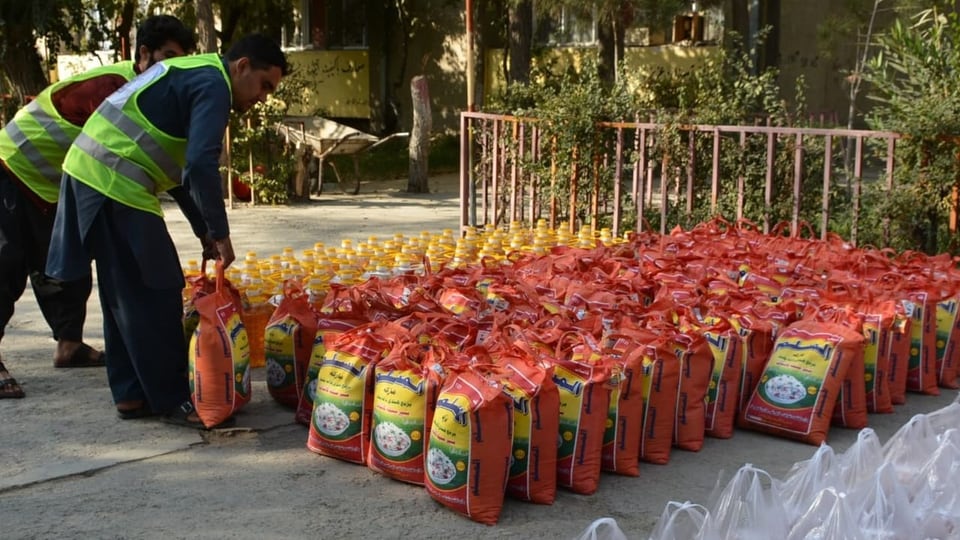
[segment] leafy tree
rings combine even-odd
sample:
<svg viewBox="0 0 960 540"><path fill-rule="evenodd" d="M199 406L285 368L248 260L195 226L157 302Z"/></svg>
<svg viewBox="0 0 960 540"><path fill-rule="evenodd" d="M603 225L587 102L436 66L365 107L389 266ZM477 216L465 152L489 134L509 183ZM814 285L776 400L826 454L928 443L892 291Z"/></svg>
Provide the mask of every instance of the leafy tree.
<svg viewBox="0 0 960 540"><path fill-rule="evenodd" d="M898 169L897 189L887 197L881 197L884 210L893 216L894 237L914 248L921 247L931 253L947 248L940 230L951 205L950 196L960 177L960 101L960 17L953 2L935 0L933 5L916 13L907 24L899 20L878 40L878 53L866 66L864 77L873 86L870 95L876 106L867 119L872 128L897 131L904 136L897 148Z"/></svg>

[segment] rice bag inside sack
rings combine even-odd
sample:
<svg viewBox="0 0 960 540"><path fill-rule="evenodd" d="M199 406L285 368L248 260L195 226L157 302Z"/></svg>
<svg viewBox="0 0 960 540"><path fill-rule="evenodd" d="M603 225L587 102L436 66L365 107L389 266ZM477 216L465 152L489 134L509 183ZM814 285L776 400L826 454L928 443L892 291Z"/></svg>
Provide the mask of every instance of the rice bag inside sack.
<svg viewBox="0 0 960 540"><path fill-rule="evenodd" d="M295 421L308 427L311 421L316 393L317 377L326 352L325 342L332 343L334 339L342 333L358 326L361 322L347 319L335 319L321 316L317 323L318 327L312 348L295 414Z"/></svg>
<svg viewBox="0 0 960 540"><path fill-rule="evenodd" d="M643 355L645 346L654 338L642 341L623 335L612 335L607 337L608 343L612 342L605 350L605 354L615 362L617 370L616 383L611 393L607 424L604 436L602 456L602 470L630 476L639 476L639 456L644 407L642 391L643 384Z"/></svg>
<svg viewBox="0 0 960 540"><path fill-rule="evenodd" d="M250 400L251 394L249 354L249 342L241 317L241 307L229 290L222 263L218 260L216 272L216 287L214 292L196 299L196 306L200 320L189 347L189 384L192 400L201 421L208 429L225 421Z"/></svg>
<svg viewBox="0 0 960 540"><path fill-rule="evenodd" d="M704 321L712 326L703 328L703 334L714 356L714 366L707 398L707 405L705 419L706 435L717 438L732 438L734 431L740 399L740 385L743 368L744 356L742 350L742 343L738 331L729 324L729 319L718 317L709 317Z"/></svg>
<svg viewBox="0 0 960 540"><path fill-rule="evenodd" d="M680 377L680 363L669 337L662 337L644 349L642 388L644 411L640 455L642 461L658 464L668 464L672 445L675 414Z"/></svg>
<svg viewBox="0 0 960 540"><path fill-rule="evenodd" d="M888 364L889 374L888 378L891 401L894 405L903 405L906 401L906 391L909 366L913 318L906 314L906 308L899 303L889 337L889 344L888 348L889 356Z"/></svg>
<svg viewBox="0 0 960 540"><path fill-rule="evenodd" d="M852 354L849 359L849 365L843 378L832 417L832 424L851 429L861 429L867 426L868 418L865 381L866 377L864 354L866 339L862 323L861 316L851 304L837 304L830 301L824 301L818 306L809 306L808 320L844 326L860 335L864 344L860 349L858 354Z"/></svg>
<svg viewBox="0 0 960 540"><path fill-rule="evenodd" d="M310 305L308 296L298 282L288 279L284 284L283 297L267 324L264 333L267 382L268 391L275 401L287 407L296 408L300 399L318 328L318 315Z"/></svg>
<svg viewBox="0 0 960 540"><path fill-rule="evenodd" d="M737 425L745 425L743 415L747 402L759 383L763 371L770 357L774 342L775 329L772 322L760 319L750 314L736 313L729 319L732 325L739 335L743 360L740 380Z"/></svg>
<svg viewBox="0 0 960 540"><path fill-rule="evenodd" d="M589 334L569 332L558 344L553 379L558 389L560 404L557 468L557 481L559 486L569 488L575 493L592 494L598 489L602 464L602 449L609 407L611 388L611 368L604 363L599 346ZM570 349L571 337L574 344Z"/></svg>
<svg viewBox="0 0 960 540"><path fill-rule="evenodd" d="M328 347L318 373L315 401L307 444L310 450L321 454L356 463L365 463L370 442L370 422L373 403L376 364L383 359L404 330L393 323L372 322L342 333Z"/></svg>
<svg viewBox="0 0 960 540"><path fill-rule="evenodd" d="M513 401L513 437L512 456L506 492L510 497L539 504L552 504L555 500L557 484L557 463L560 399L557 387L553 380L553 368L540 365L536 360L518 349L508 353L498 355L496 363L502 367L500 378L504 391Z"/></svg>
<svg viewBox="0 0 960 540"><path fill-rule="evenodd" d="M409 342L396 347L376 367L371 430L373 439L369 452L368 467L394 479L423 486L425 470L425 449L438 392L437 377L431 377L431 372L420 363L429 346L414 342Z"/></svg>
<svg viewBox="0 0 960 540"><path fill-rule="evenodd" d="M451 375L440 390L427 444L425 488L433 499L479 523L496 524L501 511L509 472L512 447L513 400L503 392L501 385L470 369Z"/></svg>
<svg viewBox="0 0 960 540"><path fill-rule="evenodd" d="M673 444L681 449L696 452L702 448L704 440L706 399L713 371L713 353L702 335L691 329L690 333L677 333L673 339L677 358L680 362L680 375L675 414Z"/></svg>
<svg viewBox="0 0 960 540"><path fill-rule="evenodd" d="M936 312L936 350L938 381L941 387L953 389L960 388L957 383L958 371L960 367L960 347L960 319L957 315L960 298L955 293L937 303Z"/></svg>
<svg viewBox="0 0 960 540"><path fill-rule="evenodd" d="M817 446L826 440L838 394L853 357L862 355L863 339L862 335L842 325L804 320L791 325L777 339L769 362L761 377L760 383L748 402L743 416L749 428L803 441Z"/></svg>
<svg viewBox="0 0 960 540"><path fill-rule="evenodd" d="M889 352L890 338L896 312L895 305L891 300L884 302L876 302L857 308L863 322L862 327L865 340L864 349L865 383L867 406L867 411L871 413L893 413L893 406L890 390L890 356Z"/></svg>
<svg viewBox="0 0 960 540"><path fill-rule="evenodd" d="M917 392L929 395L939 395L938 380L936 369L936 302L929 291L918 289L910 292L903 302L905 310L912 320L910 358L907 379L907 391Z"/></svg>

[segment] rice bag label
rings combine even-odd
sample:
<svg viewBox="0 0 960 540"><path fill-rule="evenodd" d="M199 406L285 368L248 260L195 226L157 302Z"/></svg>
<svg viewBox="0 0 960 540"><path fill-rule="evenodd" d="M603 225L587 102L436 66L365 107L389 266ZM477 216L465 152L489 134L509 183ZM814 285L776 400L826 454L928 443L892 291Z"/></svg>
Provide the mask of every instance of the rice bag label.
<svg viewBox="0 0 960 540"><path fill-rule="evenodd" d="M956 298L951 298L938 303L936 310L936 358L941 364L946 358L947 347L950 341L951 336L957 321L957 311L958 303Z"/></svg>
<svg viewBox="0 0 960 540"><path fill-rule="evenodd" d="M810 433L814 417L822 412L822 407L826 399L836 399L837 396L825 396L821 391L834 357L840 337L821 334L816 336L780 339L776 344L768 365L761 377L755 396L759 398L751 401L746 414L747 419L778 427L783 430L804 435Z"/></svg>
<svg viewBox="0 0 960 540"><path fill-rule="evenodd" d="M422 485L424 437L426 430L426 407L425 390L426 382L419 372L412 370L397 370L383 371L377 370L375 377L375 386L373 410L373 426L372 435L375 451L371 456L372 464L385 472L402 474L411 473L419 477Z"/></svg>
<svg viewBox="0 0 960 540"><path fill-rule="evenodd" d="M715 426L718 409L725 410L728 406L726 402L728 391L724 374L725 370L735 367L731 365L737 360L731 357L730 352L734 345L728 336L718 334L711 332L704 332L705 338L713 355L714 361L706 399L705 424L706 430L712 430Z"/></svg>
<svg viewBox="0 0 960 540"><path fill-rule="evenodd" d="M266 364L266 375L268 387L276 389L287 387L296 383L294 335L300 325L292 317L287 317L266 327L264 341Z"/></svg>
<svg viewBox="0 0 960 540"><path fill-rule="evenodd" d="M622 391L621 388L622 383L619 379L613 382L617 383L612 390L610 396L610 404L607 417L605 424L603 443L605 447L609 445L614 445L617 440L618 432L618 420L619 404ZM624 373L624 377L632 377L632 372L629 374Z"/></svg>
<svg viewBox="0 0 960 540"><path fill-rule="evenodd" d="M465 504L470 461L472 419L470 398L465 395L451 392L442 393L437 402L431 429L429 447L426 458L426 478L436 490L443 492L450 502Z"/></svg>
<svg viewBox="0 0 960 540"><path fill-rule="evenodd" d="M225 331L225 344L229 349L230 356L233 360L233 375L235 392L245 399L249 399L251 387L249 356L249 342L247 333L239 312L234 309L222 324ZM219 310L217 315L224 315Z"/></svg>
<svg viewBox="0 0 960 540"><path fill-rule="evenodd" d="M867 315L863 322L863 333L865 338L864 347L865 387L867 395L871 396L876 389L876 385L881 377L885 376L883 372L878 372L878 357L880 350L880 336L881 330L879 317Z"/></svg>
<svg viewBox="0 0 960 540"><path fill-rule="evenodd" d="M555 367L554 380L558 388L560 397L559 431L558 446L558 472L562 475L569 474L580 437L585 437L585 434L580 433L580 422L585 395L586 379L562 366Z"/></svg>
<svg viewBox="0 0 960 540"><path fill-rule="evenodd" d="M317 391L312 421L314 426L323 439L330 441L345 441L360 436L363 414L366 362L359 356L339 351L327 351L317 377Z"/></svg>

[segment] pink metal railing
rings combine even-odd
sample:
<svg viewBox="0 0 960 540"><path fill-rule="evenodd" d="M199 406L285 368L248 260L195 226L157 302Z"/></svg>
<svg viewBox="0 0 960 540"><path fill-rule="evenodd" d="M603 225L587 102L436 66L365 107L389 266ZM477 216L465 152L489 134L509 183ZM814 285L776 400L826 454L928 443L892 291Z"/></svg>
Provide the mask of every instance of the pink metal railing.
<svg viewBox="0 0 960 540"><path fill-rule="evenodd" d="M570 174L570 203L566 214L571 231L576 227L576 204L587 181L592 180L589 201L590 216L595 223L601 213L610 217L613 235L621 234L625 204L635 205L636 231L642 231L658 194L661 232L668 230L668 203L685 200L685 215L693 214L698 182L706 185L702 172L698 175L696 143L705 140L710 144L709 208L711 214L716 214L721 190L736 189L736 215L728 218L753 219L761 224L765 232L770 232L774 189L779 179L774 176L778 145L793 145L793 160L791 231L796 233L801 225L801 208L804 152L821 151L824 164L820 224L820 235L825 238L829 230L831 188L835 174L834 143L847 139L849 151L847 163L853 169L848 180L852 195L850 240L856 244L859 234L861 201L864 178L864 141L874 141L880 145L880 165L874 173L889 191L893 189L894 154L899 134L891 132L819 128L798 128L767 125L731 126L693 124L674 126L686 138L689 154L684 172L671 165L669 154L654 155L653 141L665 131L666 125L650 122L603 122L597 124L597 133L611 137L611 150L593 156L592 171L583 171L574 166ZM556 148L543 138L537 119L465 111L461 116L461 226L522 221L531 224L542 218L549 219L551 227L557 227L560 203L554 191L557 181ZM754 138L765 138L764 208L761 216L745 216L746 177L721 178L721 142L724 138L737 140L742 152ZM598 169L612 167L614 171L613 196L600 200ZM534 169L527 166L531 162L551 164L549 178L540 178ZM680 183L685 172L685 189L681 198ZM627 194L621 185L628 180L630 188ZM624 178L626 168L633 168L630 177ZM805 144L821 139L824 145ZM674 185L673 195L667 191L670 182ZM655 179L659 181L659 193L655 194Z"/></svg>

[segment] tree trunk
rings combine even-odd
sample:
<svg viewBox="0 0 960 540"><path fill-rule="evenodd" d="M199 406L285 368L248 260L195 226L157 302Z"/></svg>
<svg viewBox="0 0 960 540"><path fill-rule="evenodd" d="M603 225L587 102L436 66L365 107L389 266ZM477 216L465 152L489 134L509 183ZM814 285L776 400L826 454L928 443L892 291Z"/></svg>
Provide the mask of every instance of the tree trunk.
<svg viewBox="0 0 960 540"><path fill-rule="evenodd" d="M532 3L528 0L521 0L517 6L509 10L509 42L508 46L509 60L508 83L529 83L529 77L531 65L531 59L533 24Z"/></svg>
<svg viewBox="0 0 960 540"><path fill-rule="evenodd" d="M612 25L610 22L598 25L598 72L600 80L608 86L613 86L615 81L616 67L616 43Z"/></svg>
<svg viewBox="0 0 960 540"><path fill-rule="evenodd" d="M313 147L304 141L296 150L297 165L293 184L294 199L302 201L309 199L311 181L310 164L313 157Z"/></svg>
<svg viewBox="0 0 960 540"><path fill-rule="evenodd" d="M43 63L35 47L35 40L30 22L8 21L3 32L3 38L5 42L5 49L0 68L10 84L11 94L23 104L27 96L35 96L48 85L48 79L43 67Z"/></svg>
<svg viewBox="0 0 960 540"><path fill-rule="evenodd" d="M131 42L131 31L133 27L133 23L136 5L134 0L125 0L116 26L117 42L119 46L121 58L124 60L133 60L135 63L138 59L133 56L131 52L136 42Z"/></svg>
<svg viewBox="0 0 960 540"><path fill-rule="evenodd" d="M199 52L204 53L218 52L216 30L214 23L214 18L211 0L196 0L196 7L198 43Z"/></svg>
<svg viewBox="0 0 960 540"><path fill-rule="evenodd" d="M414 193L429 193L428 176L428 160L432 122L429 93L426 77L419 75L413 78L410 83L413 112L413 118L409 144L409 156L410 162L407 192Z"/></svg>

